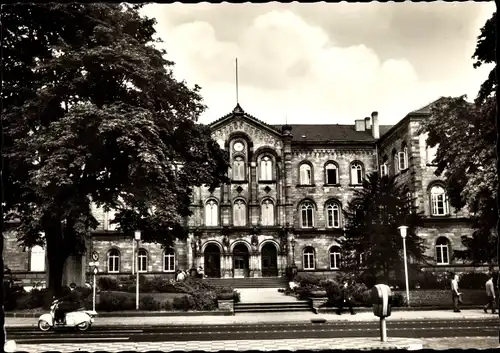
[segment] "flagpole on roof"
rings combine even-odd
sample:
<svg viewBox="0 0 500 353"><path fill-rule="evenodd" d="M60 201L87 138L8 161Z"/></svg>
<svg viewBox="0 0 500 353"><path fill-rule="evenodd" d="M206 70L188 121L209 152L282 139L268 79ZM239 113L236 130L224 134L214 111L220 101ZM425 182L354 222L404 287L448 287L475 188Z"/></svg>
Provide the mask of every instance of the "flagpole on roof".
<svg viewBox="0 0 500 353"><path fill-rule="evenodd" d="M238 105L239 103L238 86L238 60L236 57L236 71L235 75L236 81L236 101Z"/></svg>

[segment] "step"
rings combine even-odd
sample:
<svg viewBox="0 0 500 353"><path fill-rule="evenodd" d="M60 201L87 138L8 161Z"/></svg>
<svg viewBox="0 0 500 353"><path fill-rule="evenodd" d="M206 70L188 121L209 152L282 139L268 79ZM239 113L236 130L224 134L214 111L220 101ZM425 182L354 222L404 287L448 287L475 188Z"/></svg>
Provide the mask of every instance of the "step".
<svg viewBox="0 0 500 353"><path fill-rule="evenodd" d="M298 301L296 302L279 302L259 303L237 303L236 302L235 307L254 306L269 307L290 306L309 306L311 302L307 301Z"/></svg>
<svg viewBox="0 0 500 353"><path fill-rule="evenodd" d="M304 308L298 307L300 308L261 308L241 309L236 309L235 307L235 313L253 313L272 312L312 312L312 309L309 307L302 307Z"/></svg>

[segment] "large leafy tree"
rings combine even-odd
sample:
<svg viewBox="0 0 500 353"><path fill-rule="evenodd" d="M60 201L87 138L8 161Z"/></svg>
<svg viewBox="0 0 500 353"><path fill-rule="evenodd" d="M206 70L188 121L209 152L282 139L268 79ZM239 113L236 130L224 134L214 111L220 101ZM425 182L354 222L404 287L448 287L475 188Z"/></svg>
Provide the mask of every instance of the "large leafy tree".
<svg viewBox="0 0 500 353"><path fill-rule="evenodd" d="M473 263L493 263L497 257L497 243L498 235L496 229L498 214L496 195L498 188L497 159L495 147L497 137L496 124L496 93L497 85L495 64L487 79L482 85L474 102L468 102L465 96L441 99L433 106L431 117L423 122L419 132L428 134L427 144L432 147L439 145L434 162L436 166L435 174L444 176L451 205L458 209L466 207L471 211L474 230L473 237L463 237L462 241L465 246L466 251L456 251L455 255L460 258L469 260ZM475 68L495 62L496 24L496 11L481 30L473 57Z"/></svg>
<svg viewBox="0 0 500 353"><path fill-rule="evenodd" d="M345 235L342 243L344 266L350 269L360 268L364 274L388 281L393 269L403 267L403 246L399 226L404 225L408 226L406 239L407 255L418 262L426 261L425 248L423 241L416 233L417 228L422 225L422 220L406 187L397 183L394 176L386 176L380 177L378 173L372 173L363 181L362 189L356 190L353 198L344 211L344 218L346 222Z"/></svg>
<svg viewBox="0 0 500 353"><path fill-rule="evenodd" d="M60 288L64 263L70 255L84 253L86 236L98 225L91 212L91 203L117 210L117 219L123 232L141 228L145 241L169 244L173 238L185 236L185 218L188 214L193 187L204 185L214 188L226 181L227 155L211 137L209 129L195 122L205 108L197 86L191 88L175 79L172 72L173 62L164 59L166 52L156 49L155 21L139 14L142 5L66 3L4 5L2 9L3 63L2 117L4 132L3 162L4 202L6 214L19 220L18 235L21 245L31 246L45 242L49 261L49 286L56 290Z"/></svg>

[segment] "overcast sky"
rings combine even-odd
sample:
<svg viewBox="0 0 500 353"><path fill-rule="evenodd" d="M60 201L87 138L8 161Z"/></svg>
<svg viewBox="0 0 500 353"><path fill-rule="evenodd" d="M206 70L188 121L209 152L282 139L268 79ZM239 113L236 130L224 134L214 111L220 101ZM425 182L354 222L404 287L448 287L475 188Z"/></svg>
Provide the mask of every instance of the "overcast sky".
<svg viewBox="0 0 500 353"><path fill-rule="evenodd" d="M157 34L165 41L162 45L168 52L167 58L175 62L174 73L178 79L186 80L189 86L200 85L207 110L199 121L209 123L232 111L236 104L235 75L235 58L238 58L239 76L239 103L245 111L270 124L283 124L286 116L289 123L328 123L353 124L354 120L369 116L372 111L379 111L380 124L394 124L411 111L419 108L442 96L457 96L466 93L472 100L492 67L473 69L471 59L480 29L495 10L495 3L454 2L446 3L375 3L301 4L165 4L147 5L143 11L147 16L157 18Z"/></svg>

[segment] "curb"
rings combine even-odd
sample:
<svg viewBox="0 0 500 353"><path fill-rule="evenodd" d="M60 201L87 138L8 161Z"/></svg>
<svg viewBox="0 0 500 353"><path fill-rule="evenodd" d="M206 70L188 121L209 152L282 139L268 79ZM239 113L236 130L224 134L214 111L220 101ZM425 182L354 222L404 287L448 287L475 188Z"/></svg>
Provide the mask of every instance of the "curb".
<svg viewBox="0 0 500 353"><path fill-rule="evenodd" d="M193 316L234 316L234 312L214 311L185 311L173 312L151 311L134 311L130 311L118 312L98 312L98 317L164 317ZM39 311L41 312L25 313L5 313L3 317L22 318L37 318L41 315L48 312L46 311Z"/></svg>
<svg viewBox="0 0 500 353"><path fill-rule="evenodd" d="M446 311L453 310L453 306L439 306L441 307L433 306L427 307L390 307L393 312L409 311L413 312L418 311ZM335 307L320 307L315 309L317 314L321 314L336 313L338 309ZM368 307L352 307L357 312L363 313L366 312L372 312L374 308ZM469 310L473 309L482 310L482 306L469 306L461 306L460 309L465 310ZM344 308L344 312L348 310L347 308Z"/></svg>

